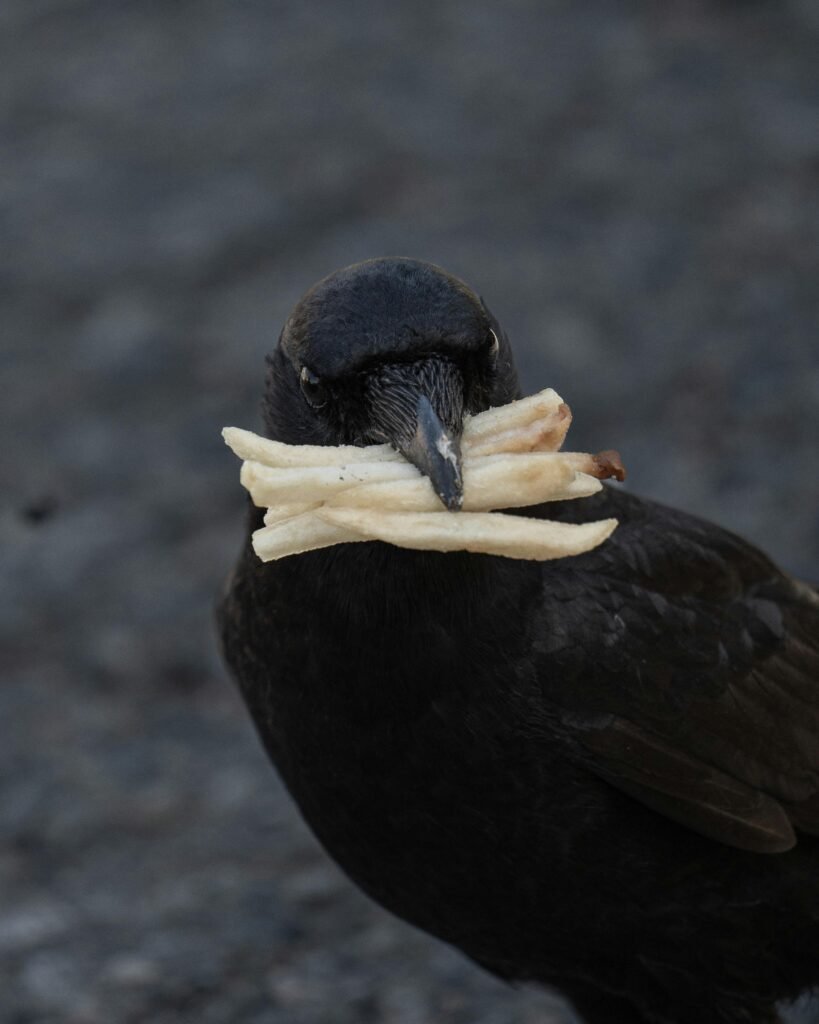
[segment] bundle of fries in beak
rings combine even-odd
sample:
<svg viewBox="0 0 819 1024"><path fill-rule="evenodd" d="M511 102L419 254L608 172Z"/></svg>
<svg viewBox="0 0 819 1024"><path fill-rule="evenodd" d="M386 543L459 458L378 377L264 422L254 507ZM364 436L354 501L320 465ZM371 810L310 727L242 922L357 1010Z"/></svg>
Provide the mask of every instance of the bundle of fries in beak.
<svg viewBox="0 0 819 1024"><path fill-rule="evenodd" d="M260 560L268 561L336 544L376 540L407 548L445 552L459 550L532 560L545 560L583 553L601 544L618 525L614 518L574 525L493 511L590 496L601 489L601 478L624 479L625 472L616 451L597 455L559 452L571 421L570 409L551 388L538 394L466 419L462 439L464 493L462 511L445 511L429 480L391 446L300 446L271 441L240 428L228 427L223 430L224 441L243 462L240 479L256 506L267 508L264 527L254 532L251 542Z"/></svg>

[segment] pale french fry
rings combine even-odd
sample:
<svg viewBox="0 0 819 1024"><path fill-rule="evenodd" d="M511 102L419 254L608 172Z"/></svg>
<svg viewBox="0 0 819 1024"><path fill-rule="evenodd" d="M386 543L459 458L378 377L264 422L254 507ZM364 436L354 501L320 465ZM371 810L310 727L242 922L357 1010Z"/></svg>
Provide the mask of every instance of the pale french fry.
<svg viewBox="0 0 819 1024"><path fill-rule="evenodd" d="M563 402L559 395L552 389L545 389L539 393L504 406L490 409L466 419L464 426L464 440L466 444L475 443L479 439L503 433L529 424L534 421L554 415Z"/></svg>
<svg viewBox="0 0 819 1024"><path fill-rule="evenodd" d="M257 556L263 561L269 561L296 554L345 542L358 542L368 539L356 531L352 531L320 519L316 512L308 512L257 530L252 534L252 545Z"/></svg>
<svg viewBox="0 0 819 1024"><path fill-rule="evenodd" d="M555 450L562 441L560 434L562 420L569 418L563 427L563 437L572 419L568 407L552 389L546 389L538 394L467 418L464 425L462 447L465 455L490 454L506 451L550 450L550 435L560 438L551 450ZM225 427L222 432L225 442L239 458L278 468L293 468L354 465L360 462L401 462L404 457L388 444L364 446L334 446L290 445L268 439L238 427Z"/></svg>
<svg viewBox="0 0 819 1024"><path fill-rule="evenodd" d="M240 476L241 483L250 493L254 504L261 507L285 503L293 499L306 503L321 501L340 491L358 484L387 480L412 479L420 477L420 472L403 458L401 462L376 462L339 466L313 466L301 468L271 468L254 461L244 461Z"/></svg>
<svg viewBox="0 0 819 1024"><path fill-rule="evenodd" d="M563 523L495 513L453 513L447 512L409 513L387 513L382 511L325 506L310 515L323 519L328 524L359 533L363 538L381 540L400 547L446 552L462 550L521 559L542 561L584 553L602 543L616 527L618 520L608 519L582 524Z"/></svg>
<svg viewBox="0 0 819 1024"><path fill-rule="evenodd" d="M560 449L571 423L571 412L566 404L562 403L553 414L523 426L495 435L480 437L473 440L467 438L462 446L465 459L487 456L502 453L511 453L535 451L556 451Z"/></svg>
<svg viewBox="0 0 819 1024"><path fill-rule="evenodd" d="M577 472L574 480L567 488L566 494L561 498L555 498L549 500L569 500L577 498L588 497L602 490L603 486L599 479L593 476L581 472Z"/></svg>
<svg viewBox="0 0 819 1024"><path fill-rule="evenodd" d="M516 508L553 500L561 500L595 493L602 486L588 475L578 483L575 468L558 453L531 453L499 459L478 459L464 463L464 498L463 511L481 512L499 508ZM404 480L363 485L340 492L329 499L327 504L336 507L372 508L394 511L430 512L441 511L442 505L429 480L422 477L415 480Z"/></svg>
<svg viewBox="0 0 819 1024"><path fill-rule="evenodd" d="M226 427L222 432L225 442L239 458L256 462L270 467L293 468L350 465L360 462L403 462L403 456L388 444L374 445L365 447L351 446L332 446L290 445L264 438L242 428Z"/></svg>
<svg viewBox="0 0 819 1024"><path fill-rule="evenodd" d="M264 517L264 522L266 526L271 525L304 513L312 511L320 506L321 502L313 502L309 503L294 503L282 504L268 507Z"/></svg>
<svg viewBox="0 0 819 1024"><path fill-rule="evenodd" d="M324 447L285 445L237 428L224 428L225 442L244 460L240 478L256 505L267 508L264 527L253 534L253 548L263 562L341 543L378 539L402 547L441 551L464 550L540 561L581 553L601 544L616 526L616 519L576 525L505 514L495 511L590 496L603 488L600 480L614 477L621 481L626 474L618 453L609 450L596 454L558 452L571 422L571 411L550 388L535 396L466 419L462 438L464 498L463 511L445 512L429 480L389 445Z"/></svg>
<svg viewBox="0 0 819 1024"><path fill-rule="evenodd" d="M608 450L597 454L583 453L563 453L564 456L575 468L579 472L594 476L599 479L606 479L613 478L619 481L623 481L627 475L618 451Z"/></svg>

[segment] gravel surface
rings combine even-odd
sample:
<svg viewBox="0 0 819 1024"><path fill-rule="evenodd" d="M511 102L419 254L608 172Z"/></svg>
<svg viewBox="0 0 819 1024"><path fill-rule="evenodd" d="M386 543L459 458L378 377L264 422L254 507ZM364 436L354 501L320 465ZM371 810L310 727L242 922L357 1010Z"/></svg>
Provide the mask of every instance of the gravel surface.
<svg viewBox="0 0 819 1024"><path fill-rule="evenodd" d="M0 281L4 438L0 454L3 680L0 696L0 1018L4 1024L560 1024L569 1016L547 993L510 990L364 900L330 863L303 826L264 757L214 650L211 605L240 541L243 502L235 463L218 436L226 422L256 428L263 362L292 303L318 276L362 257L399 253L437 261L478 288L511 332L529 390L554 385L575 409L572 448L620 448L635 490L713 518L761 544L789 570L819 580L819 340L817 336L818 6L811 0L772 2L426 2L315 4L215 0L6 0L0 7L0 66L3 79Z"/></svg>

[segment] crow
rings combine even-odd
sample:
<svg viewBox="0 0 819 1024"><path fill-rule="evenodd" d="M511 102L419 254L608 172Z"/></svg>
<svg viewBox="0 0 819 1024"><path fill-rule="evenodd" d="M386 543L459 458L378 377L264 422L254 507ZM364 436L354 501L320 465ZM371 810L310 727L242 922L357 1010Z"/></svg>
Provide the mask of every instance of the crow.
<svg viewBox="0 0 819 1024"><path fill-rule="evenodd" d="M543 563L477 554L412 551L376 542L345 544L264 564L251 551L249 533L261 525L262 510L249 511L248 536L217 613L223 650L270 757L319 842L364 892L401 918L453 945L503 980L544 984L562 991L589 1024L764 1024L779 1020L776 1007L819 984L819 595L737 536L700 519L608 486L593 497L525 509L525 513L575 523L615 516L621 525L601 547L585 555ZM521 397L509 339L483 301L465 284L434 265L403 258L366 260L320 280L296 305L269 360L263 411L268 437L291 444L393 444L429 478L445 507L459 507L460 467L441 450L457 450L464 417Z"/></svg>

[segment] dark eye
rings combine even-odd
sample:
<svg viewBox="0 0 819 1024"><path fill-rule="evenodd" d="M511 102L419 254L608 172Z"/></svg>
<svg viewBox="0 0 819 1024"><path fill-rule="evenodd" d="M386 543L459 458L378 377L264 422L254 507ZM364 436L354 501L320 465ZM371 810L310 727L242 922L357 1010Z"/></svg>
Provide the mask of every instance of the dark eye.
<svg viewBox="0 0 819 1024"><path fill-rule="evenodd" d="M494 330L490 329L484 343L484 349L488 357L492 360L496 358L499 352L499 340L497 335Z"/></svg>
<svg viewBox="0 0 819 1024"><path fill-rule="evenodd" d="M303 394L310 405L314 408L319 408L326 404L327 398L327 394L326 389L319 379L307 367L303 367L300 374L300 383Z"/></svg>

